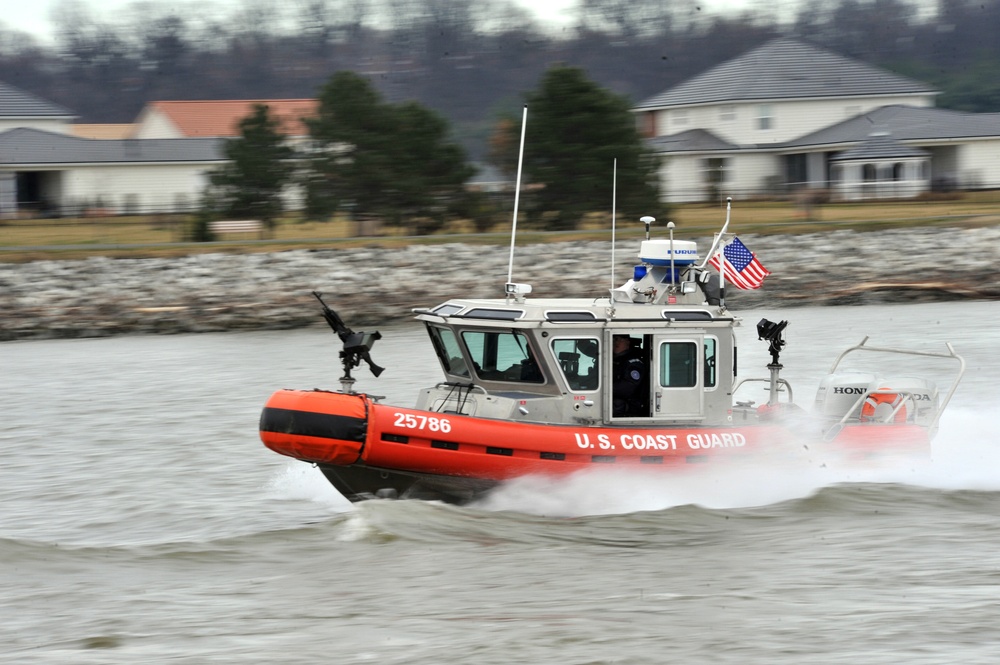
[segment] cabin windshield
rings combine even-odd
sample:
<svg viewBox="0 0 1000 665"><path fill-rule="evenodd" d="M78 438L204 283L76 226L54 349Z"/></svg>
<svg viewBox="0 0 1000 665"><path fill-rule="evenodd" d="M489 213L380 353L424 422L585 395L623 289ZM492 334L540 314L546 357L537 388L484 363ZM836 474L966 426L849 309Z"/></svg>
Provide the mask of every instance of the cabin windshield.
<svg viewBox="0 0 1000 665"><path fill-rule="evenodd" d="M527 338L523 333L512 331L469 331L462 332L462 337L477 374L482 380L540 383L544 380Z"/></svg>
<svg viewBox="0 0 1000 665"><path fill-rule="evenodd" d="M470 377L467 365L464 359L458 339L452 330L435 326L427 326L431 338L432 344L445 372L462 377Z"/></svg>

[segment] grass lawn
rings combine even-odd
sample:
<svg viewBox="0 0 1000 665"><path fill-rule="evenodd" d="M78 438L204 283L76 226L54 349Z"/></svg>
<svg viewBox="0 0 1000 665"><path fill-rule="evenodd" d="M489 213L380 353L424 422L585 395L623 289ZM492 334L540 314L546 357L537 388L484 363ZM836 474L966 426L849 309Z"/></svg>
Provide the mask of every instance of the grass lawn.
<svg viewBox="0 0 1000 665"><path fill-rule="evenodd" d="M509 243L509 223L499 225L491 234L456 233L463 225L433 236L411 237L405 229L384 228L377 237L356 237L356 225L343 219L327 222L304 222L292 219L282 221L271 235L263 240L254 233L230 233L212 243L183 243L185 218L178 215L151 217L117 217L102 219L0 220L0 261L20 261L51 258L79 258L95 255L127 257L171 256L213 251L272 251L301 247L380 245L389 246L416 243L454 241L493 244ZM966 193L953 200L870 203L840 203L815 206L807 220L804 211L788 201L734 201L729 230L740 233L805 233L845 228L859 231L918 226L979 226L1000 224L1000 191ZM718 231L725 219L724 205L674 205L669 219L658 219L653 232L660 236L667 221L675 221L677 237L700 237ZM542 242L571 239L608 239L611 212L592 215L579 231L550 233L518 228L518 242ZM637 221L618 218L617 229L620 237L640 236L645 228Z"/></svg>

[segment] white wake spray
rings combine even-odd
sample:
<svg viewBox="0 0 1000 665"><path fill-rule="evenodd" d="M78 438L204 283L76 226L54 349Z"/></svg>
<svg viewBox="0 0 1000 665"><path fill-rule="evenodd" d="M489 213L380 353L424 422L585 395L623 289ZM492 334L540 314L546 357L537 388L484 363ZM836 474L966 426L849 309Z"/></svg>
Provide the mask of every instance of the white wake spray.
<svg viewBox="0 0 1000 665"><path fill-rule="evenodd" d="M784 459L748 460L673 471L651 470L597 469L562 478L524 477L504 484L474 506L486 511L513 511L539 515L569 517L655 511L683 505L696 505L712 509L757 507L810 496L822 488L844 483L890 483L935 489L1000 491L1000 442L996 434L996 408L951 408L943 417L930 459L898 458L874 462L861 462L803 446Z"/></svg>

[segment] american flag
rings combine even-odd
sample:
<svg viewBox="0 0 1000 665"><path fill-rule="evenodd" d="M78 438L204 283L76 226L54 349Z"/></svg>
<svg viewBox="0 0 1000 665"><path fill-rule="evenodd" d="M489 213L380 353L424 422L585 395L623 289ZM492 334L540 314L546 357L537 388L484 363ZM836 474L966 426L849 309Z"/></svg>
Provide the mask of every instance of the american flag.
<svg viewBox="0 0 1000 665"><path fill-rule="evenodd" d="M756 289L760 287L764 279L770 273L757 259L754 253L749 250L735 235L730 242L725 245L721 253L717 253L708 261L721 272L724 272L725 281L733 284L741 289Z"/></svg>

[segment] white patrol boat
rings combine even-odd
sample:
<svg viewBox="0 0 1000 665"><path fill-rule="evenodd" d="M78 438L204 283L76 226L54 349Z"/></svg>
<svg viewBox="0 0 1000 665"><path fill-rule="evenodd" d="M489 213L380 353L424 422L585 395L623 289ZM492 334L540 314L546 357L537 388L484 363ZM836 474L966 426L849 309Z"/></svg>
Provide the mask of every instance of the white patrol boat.
<svg viewBox="0 0 1000 665"><path fill-rule="evenodd" d="M769 347L771 361L759 378L740 378L736 333L741 321L725 305L725 285L746 277L747 250L741 243L731 258L723 227L703 261L694 242L669 238L649 238L650 218L643 218L647 230L631 280L594 298L530 298L530 286L509 281L497 299L452 299L414 314L425 325L444 377L420 392L413 407L382 404L377 397L355 391L351 370L366 361L376 377L381 371L368 354L380 333L355 333L323 302L324 317L345 344L341 356L345 371L340 391L280 390L270 397L260 418L260 438L271 450L317 465L337 490L353 501L374 497L428 498L465 503L506 480L528 474L559 476L597 467L661 468L666 476L696 465L780 453L791 443L813 443L863 456L928 450L938 423L964 372L964 362L949 344L940 352L874 347L864 341L842 352L821 382L810 412L794 403L792 387L780 375L785 322L758 321L755 332ZM908 354L957 362L956 379L943 394L927 378L838 370L846 355L860 353ZM617 336L627 337L630 369L625 377L616 373L614 347ZM747 382L763 382L768 398L759 406L738 395ZM757 284L766 271L758 264Z"/></svg>

